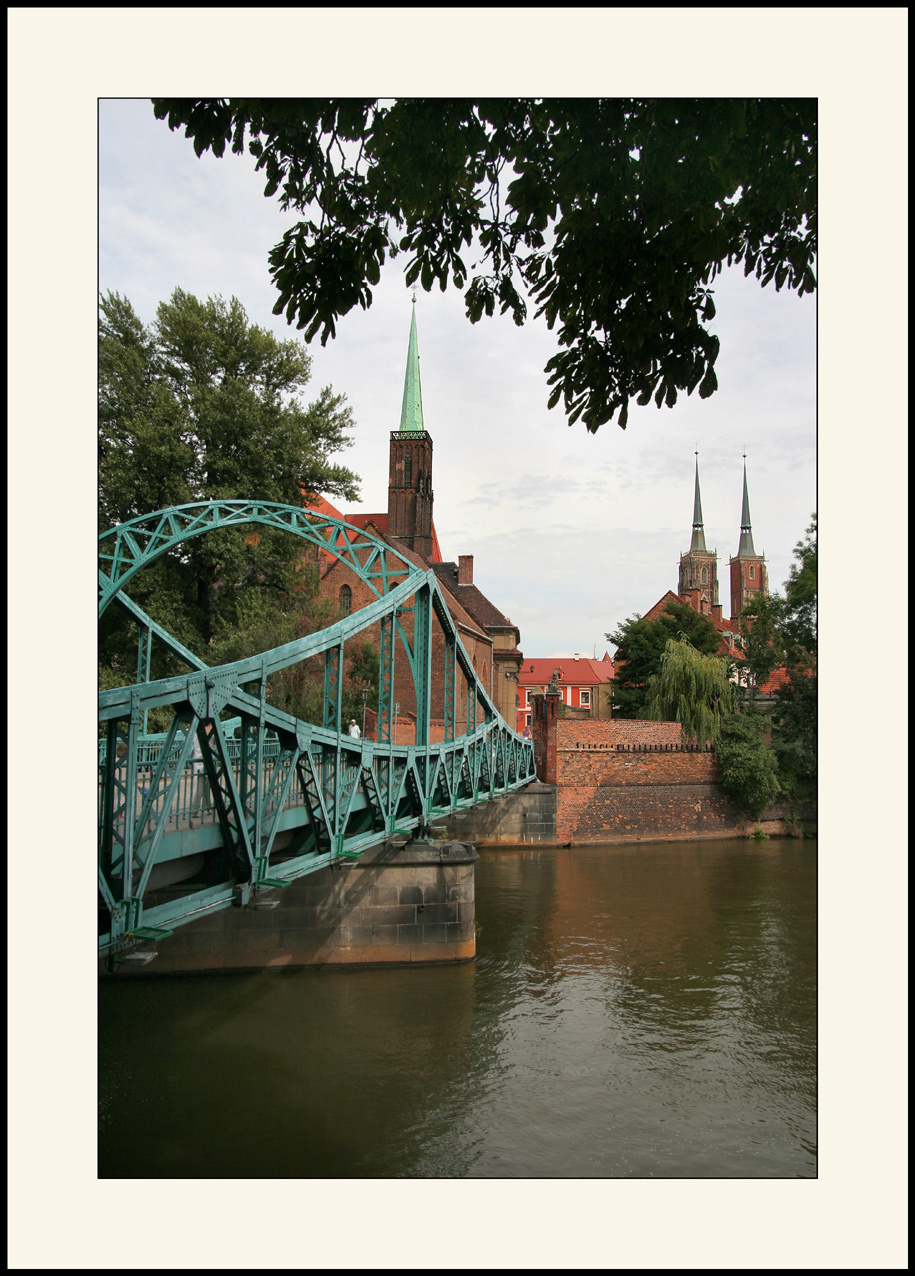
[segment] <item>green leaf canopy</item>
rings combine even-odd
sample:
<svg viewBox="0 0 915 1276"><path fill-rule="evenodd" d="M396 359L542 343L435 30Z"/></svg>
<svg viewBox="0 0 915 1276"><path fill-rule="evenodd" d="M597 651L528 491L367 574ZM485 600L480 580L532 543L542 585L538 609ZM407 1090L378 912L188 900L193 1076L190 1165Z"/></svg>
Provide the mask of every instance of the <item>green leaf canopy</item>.
<svg viewBox="0 0 915 1276"><path fill-rule="evenodd" d="M101 298L99 321L99 519L102 530L153 510L196 500L250 498L300 504L304 493L322 492L346 498L357 497L357 476L333 458L350 444L353 419L344 397L326 386L310 404L300 398L310 379L311 359L299 340L281 340L249 321L240 302L216 297L202 301L178 288L158 309L155 323L147 328L124 296L110 292ZM178 639L210 663L250 654L312 631L326 620L316 595L316 574L303 559L300 541L277 530L225 529L195 540L150 565L131 585L130 596ZM136 656L132 622L113 607L102 621L99 656L103 679L120 686L134 678ZM175 672L173 656L157 649L153 677Z"/></svg>
<svg viewBox="0 0 915 1276"><path fill-rule="evenodd" d="M153 99L155 115L190 138L197 154L250 151L266 180L264 194L303 215L269 254L270 271L279 295L273 311L324 343L335 334L337 320L357 305L367 308L384 262L404 252L406 282L463 288L470 322L500 310L522 325L531 303L557 335L559 350L546 364L550 408L562 399L569 424L581 419L591 432L615 417L625 429L630 401L674 405L680 390L706 398L717 389L718 338L707 327L716 314L711 285L724 264L742 263L746 274L802 294L814 291L817 238L817 109L815 99L405 99L393 101L342 99L165 99Z"/></svg>

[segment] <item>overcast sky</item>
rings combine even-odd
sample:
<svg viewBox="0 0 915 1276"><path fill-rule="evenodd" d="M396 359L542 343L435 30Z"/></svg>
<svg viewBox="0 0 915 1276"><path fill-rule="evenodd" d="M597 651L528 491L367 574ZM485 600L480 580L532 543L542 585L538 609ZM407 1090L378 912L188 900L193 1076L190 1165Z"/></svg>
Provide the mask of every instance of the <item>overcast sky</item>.
<svg viewBox="0 0 915 1276"><path fill-rule="evenodd" d="M434 444L434 517L444 558L474 554L475 582L520 629L522 648L527 656L603 655L606 634L633 612L643 613L669 589L677 589L679 555L690 546L695 452L698 447L706 543L718 550L720 602L729 616L728 558L738 546L745 449L755 547L767 557L771 588L782 588L793 552L816 507L816 299L762 288L733 269L715 281L718 391L710 400L682 396L674 409L633 406L627 430L610 423L591 436L580 423L569 428L560 405L548 412L544 365L558 347L542 319L518 329L507 314L469 324L460 292L416 292L424 420ZM251 156L196 157L190 142L154 117L149 99L102 99L99 108L99 286L126 295L146 323L177 286L198 296L238 296L251 320L285 339L298 334L271 311L277 295L268 274L267 254L295 218L266 198ZM339 458L361 476L361 500L344 510L386 510L389 432L399 424L412 297L403 280L406 256L388 264L369 309L344 315L327 347L311 342L314 392L327 383L346 395L355 415L354 445Z"/></svg>

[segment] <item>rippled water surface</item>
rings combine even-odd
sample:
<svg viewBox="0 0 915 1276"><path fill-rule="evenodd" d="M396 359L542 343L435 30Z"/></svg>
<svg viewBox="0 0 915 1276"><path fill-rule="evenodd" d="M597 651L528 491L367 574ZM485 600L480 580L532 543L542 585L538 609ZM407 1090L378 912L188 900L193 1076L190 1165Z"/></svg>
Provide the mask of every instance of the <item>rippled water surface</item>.
<svg viewBox="0 0 915 1276"><path fill-rule="evenodd" d="M810 1177L816 1174L816 842L773 839L760 845L744 841L541 850L483 850L477 868L477 962L453 967L298 972L111 981L100 984L100 1176L105 1177Z"/></svg>

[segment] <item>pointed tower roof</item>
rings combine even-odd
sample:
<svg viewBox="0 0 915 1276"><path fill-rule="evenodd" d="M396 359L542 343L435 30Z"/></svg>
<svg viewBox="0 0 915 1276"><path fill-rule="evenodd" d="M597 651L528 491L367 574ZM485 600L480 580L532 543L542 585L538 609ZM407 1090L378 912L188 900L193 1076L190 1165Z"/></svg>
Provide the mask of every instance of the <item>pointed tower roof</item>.
<svg viewBox="0 0 915 1276"><path fill-rule="evenodd" d="M757 557L753 543L748 494L745 458L744 459L743 497L738 557L748 556Z"/></svg>
<svg viewBox="0 0 915 1276"><path fill-rule="evenodd" d="M414 294L409 343L400 426L400 432L424 432L416 323L416 299Z"/></svg>
<svg viewBox="0 0 915 1276"><path fill-rule="evenodd" d="M696 452L695 489L692 534L690 546L690 552L698 551L707 552L704 534L703 519L701 504L698 470L698 452Z"/></svg>

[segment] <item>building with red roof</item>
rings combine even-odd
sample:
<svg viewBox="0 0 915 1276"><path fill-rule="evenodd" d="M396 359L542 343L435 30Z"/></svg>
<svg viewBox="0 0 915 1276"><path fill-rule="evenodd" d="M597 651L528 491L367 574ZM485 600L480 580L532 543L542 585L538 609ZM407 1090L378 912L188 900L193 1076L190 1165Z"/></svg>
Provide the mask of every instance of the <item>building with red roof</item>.
<svg viewBox="0 0 915 1276"><path fill-rule="evenodd" d="M581 657L577 654L571 659L559 658L528 658L523 660L519 677L519 701L516 726L519 731L531 726L532 696L544 692L555 673L562 703L573 716L606 719L611 718L611 692L615 666L606 651L601 660Z"/></svg>

